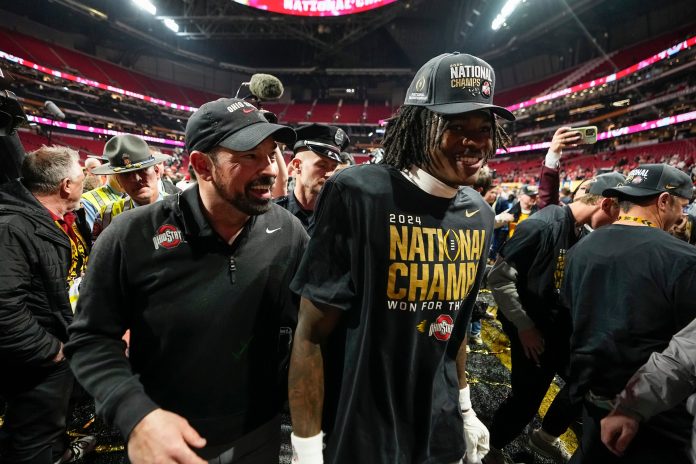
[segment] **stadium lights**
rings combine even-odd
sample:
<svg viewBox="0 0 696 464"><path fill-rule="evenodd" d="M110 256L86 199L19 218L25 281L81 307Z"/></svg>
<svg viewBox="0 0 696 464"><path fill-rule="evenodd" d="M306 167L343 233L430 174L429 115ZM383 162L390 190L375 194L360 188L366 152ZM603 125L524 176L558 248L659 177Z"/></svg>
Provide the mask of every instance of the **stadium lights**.
<svg viewBox="0 0 696 464"><path fill-rule="evenodd" d="M495 31L499 30L505 23L507 19L510 15L515 9L522 0L507 0L503 6L499 14L495 18L492 23L491 27Z"/></svg>
<svg viewBox="0 0 696 464"><path fill-rule="evenodd" d="M179 31L179 25L173 20L169 18L165 18L167 19L163 19L163 22L166 27L176 33Z"/></svg>
<svg viewBox="0 0 696 464"><path fill-rule="evenodd" d="M133 3L141 9L151 14L151 15L155 15L157 10L156 9L155 5L153 4L148 0L132 0Z"/></svg>

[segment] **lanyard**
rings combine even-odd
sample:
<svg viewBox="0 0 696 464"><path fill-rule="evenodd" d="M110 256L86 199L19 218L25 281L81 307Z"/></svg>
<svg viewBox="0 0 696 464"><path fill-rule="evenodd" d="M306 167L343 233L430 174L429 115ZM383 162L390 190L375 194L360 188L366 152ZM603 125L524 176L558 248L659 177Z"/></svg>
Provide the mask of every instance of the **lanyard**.
<svg viewBox="0 0 696 464"><path fill-rule="evenodd" d="M656 227L652 222L642 218L624 215L620 215L617 220L618 221L630 221L642 224L651 227Z"/></svg>

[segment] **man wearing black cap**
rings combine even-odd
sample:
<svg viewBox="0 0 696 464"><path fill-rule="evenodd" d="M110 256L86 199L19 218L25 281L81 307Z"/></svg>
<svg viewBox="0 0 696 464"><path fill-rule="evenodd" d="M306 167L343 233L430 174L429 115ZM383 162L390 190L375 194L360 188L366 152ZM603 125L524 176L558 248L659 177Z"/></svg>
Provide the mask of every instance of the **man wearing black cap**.
<svg viewBox="0 0 696 464"><path fill-rule="evenodd" d="M341 152L349 143L349 139L346 133L339 127L319 124L312 124L296 129L297 139L293 149L295 155L291 163L291 167L294 173L295 183L293 191L286 196L276 200L277 203L290 211L308 228L315 206L320 191L326 181L343 161L341 157Z"/></svg>
<svg viewBox="0 0 696 464"><path fill-rule="evenodd" d="M517 225L528 218L538 210L537 204L539 190L537 186L524 184L519 191L518 201L513 204L510 208L504 209L502 205L496 208L497 218L511 218L508 222L495 229L490 252L490 259L495 260L500 250L507 240L514 235L514 232Z"/></svg>
<svg viewBox="0 0 696 464"><path fill-rule="evenodd" d="M602 191L625 182L624 176L618 173L608 173L596 177L590 181L587 195L568 206L549 205L520 224L515 233L504 245L487 280L499 309L498 317L510 340L512 365L512 391L496 412L490 429L492 450L487 460L493 464L494 455L501 455L500 450L518 436L523 429L534 417L555 375L565 376L568 364L571 327L570 315L559 300L559 292L562 281L566 253L581 239L584 225L595 228L612 223L618 217L619 209L616 199L602 197ZM567 400L567 392L563 390L555 399L545 417L541 428L530 435L530 446L548 457L566 462L571 458L558 438L578 416L580 408ZM505 462L500 456L497 462Z"/></svg>
<svg viewBox="0 0 696 464"><path fill-rule="evenodd" d="M78 379L95 399L99 414L118 427L128 442L128 455L133 464L163 461L202 463L211 459L218 463L269 463L278 460L280 423L278 418L281 396L278 380L280 314L296 312L296 302L288 288L308 238L299 220L271 201L271 189L277 172L275 165L276 143L294 144L294 130L268 122L254 106L239 99L221 99L202 105L186 124L186 143L199 183L182 193L116 217L97 242L90 261L66 351ZM131 332L129 358L124 355L121 337L128 328Z"/></svg>
<svg viewBox="0 0 696 464"><path fill-rule="evenodd" d="M583 435L580 447L572 459L571 463L654 463L658 462L687 463L691 418L682 405L657 415L643 424L637 437L622 457L614 456L600 440L600 420L611 411L615 397L621 392L633 373L645 363L653 352L665 350L672 337L696 317L696 249L665 232L682 216L682 210L694 194L690 176L667 164L646 164L631 170L624 185L605 190L602 195L620 198L621 214L615 223L594 232L577 244L568 255L562 297L571 311L573 330L571 341L570 393L573 398L584 399Z"/></svg>
<svg viewBox="0 0 696 464"><path fill-rule="evenodd" d="M487 431L472 409L466 377L466 338L470 317L485 266L494 214L478 193L465 185L473 184L479 170L506 138L494 115L515 119L506 109L493 105L494 72L486 62L468 54L443 54L426 63L415 76L399 114L386 129L383 163L363 165L339 172L326 181L315 209L313 235L291 288L303 297L290 367L290 406L293 423L292 445L297 463L440 463L478 463L487 450ZM322 429L327 447L322 451Z"/></svg>

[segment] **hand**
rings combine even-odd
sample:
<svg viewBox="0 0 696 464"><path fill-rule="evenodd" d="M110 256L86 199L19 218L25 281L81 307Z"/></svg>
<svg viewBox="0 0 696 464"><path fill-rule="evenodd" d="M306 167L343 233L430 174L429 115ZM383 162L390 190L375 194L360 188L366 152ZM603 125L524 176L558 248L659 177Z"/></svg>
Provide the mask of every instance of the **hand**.
<svg viewBox="0 0 696 464"><path fill-rule="evenodd" d="M60 346L60 347L58 352L53 359L54 364L55 363L59 363L65 360L64 352L63 351L64 345L61 341Z"/></svg>
<svg viewBox="0 0 696 464"><path fill-rule="evenodd" d="M618 456L622 456L629 445L637 433L639 426L638 420L632 417L623 414L617 411L613 411L608 416L601 420L601 440L611 452Z"/></svg>
<svg viewBox="0 0 696 464"><path fill-rule="evenodd" d="M514 221L514 215L511 214L507 212L503 212L503 213L498 214L495 218L497 222L510 222Z"/></svg>
<svg viewBox="0 0 696 464"><path fill-rule="evenodd" d="M534 360L536 364L540 364L540 357L544 350L544 340L540 332L534 327L533 328L518 331L518 335L527 357Z"/></svg>
<svg viewBox="0 0 696 464"><path fill-rule="evenodd" d="M196 430L192 428L184 418L176 414L160 409L156 409L145 416L133 429L128 439L128 456L132 464L167 463L194 464L206 464L206 461L202 459L192 451L190 447L201 448L205 446L206 440L199 435Z"/></svg>
<svg viewBox="0 0 696 464"><path fill-rule="evenodd" d="M464 424L464 436L466 447L466 453L464 459L465 464L480 464L482 459L488 452L490 448L489 441L489 431L481 421L477 417L472 408L462 412Z"/></svg>
<svg viewBox="0 0 696 464"><path fill-rule="evenodd" d="M549 150L562 155L562 149L565 148L577 146L581 139L581 134L577 131L572 130L570 127L562 127L557 129L553 136Z"/></svg>

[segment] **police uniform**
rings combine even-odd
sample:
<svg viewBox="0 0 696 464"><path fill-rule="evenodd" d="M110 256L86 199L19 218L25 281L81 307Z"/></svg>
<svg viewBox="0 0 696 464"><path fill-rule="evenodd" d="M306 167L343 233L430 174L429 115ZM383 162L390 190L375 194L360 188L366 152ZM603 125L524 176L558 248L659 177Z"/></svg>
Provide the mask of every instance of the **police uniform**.
<svg viewBox="0 0 696 464"><path fill-rule="evenodd" d="M109 162L93 169L93 173L99 175L108 175L123 174L146 169L171 158L167 155L156 153L150 153L149 147L144 140L137 136L129 134L124 134L112 137L104 146L104 157ZM120 195L113 199L113 189L107 185L84 194L83 198L87 195L90 201L94 201L98 207L92 221L92 240L94 241L109 224L114 216L137 206L131 198ZM159 201L163 194L157 183L157 187L160 192ZM108 195L112 196L111 201L105 201Z"/></svg>
<svg viewBox="0 0 696 464"><path fill-rule="evenodd" d="M350 140L347 134L339 127L320 124L313 124L301 127L296 130L298 139L293 148L295 155L299 152L309 150L318 155L327 158L340 164L344 163L341 153L349 144ZM277 204L288 210L300 220L307 230L312 222L313 211L304 209L297 199L293 190L287 195L274 200Z"/></svg>

